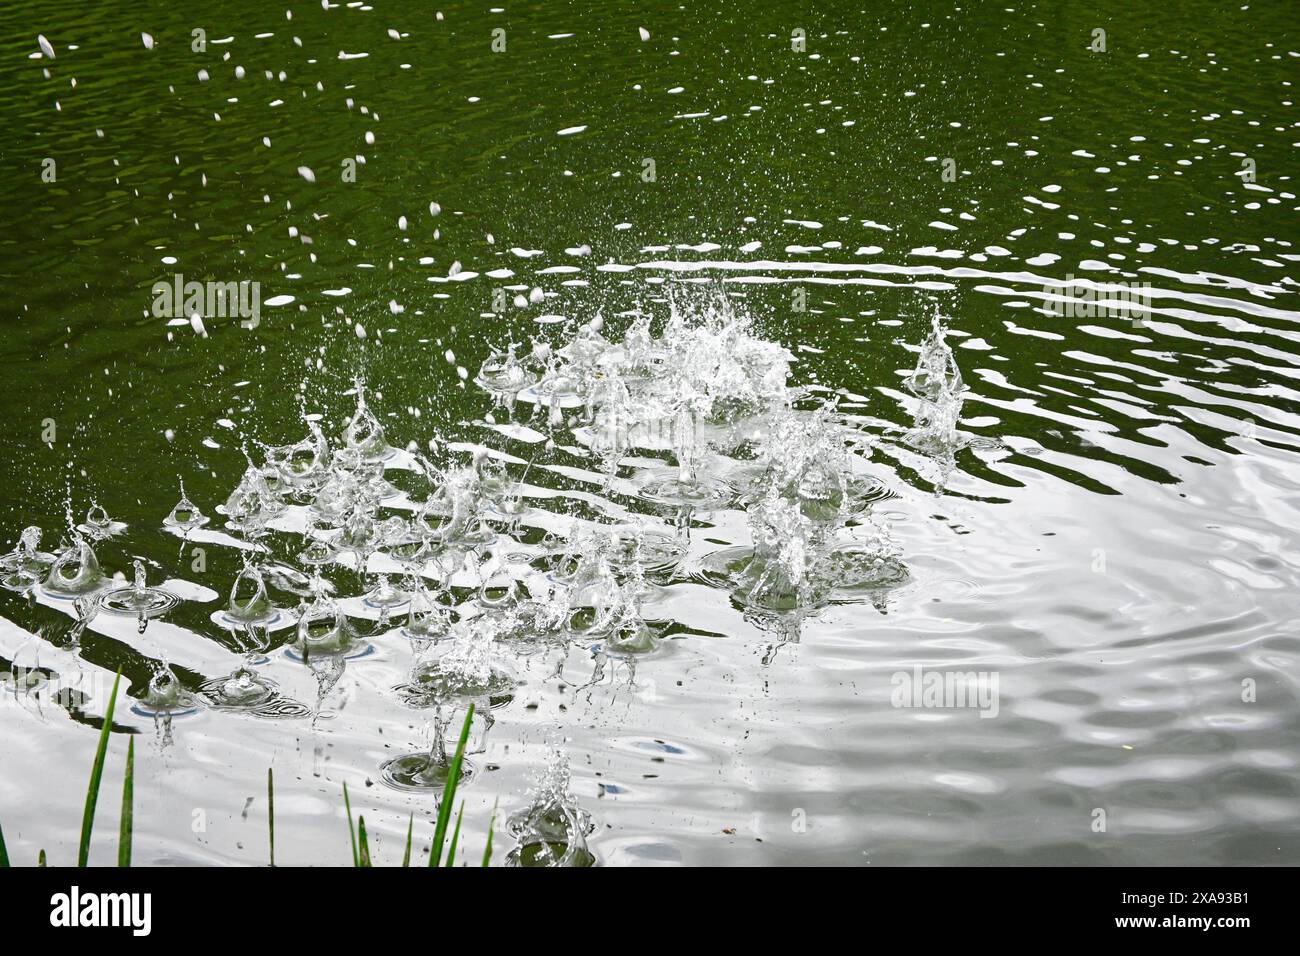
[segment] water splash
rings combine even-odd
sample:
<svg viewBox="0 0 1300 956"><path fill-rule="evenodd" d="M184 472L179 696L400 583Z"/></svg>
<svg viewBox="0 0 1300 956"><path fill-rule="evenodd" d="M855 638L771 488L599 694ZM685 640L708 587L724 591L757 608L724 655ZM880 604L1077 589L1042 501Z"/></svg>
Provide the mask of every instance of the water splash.
<svg viewBox="0 0 1300 956"><path fill-rule="evenodd" d="M179 604L179 598L171 592L147 585L145 568L142 560L136 558L133 563L134 579L131 585L114 589L101 594L98 599L99 605L110 613L134 615L137 619L139 632L144 633L148 620L166 613Z"/></svg>
<svg viewBox="0 0 1300 956"><path fill-rule="evenodd" d="M368 649L368 645L355 629L339 604L322 590L315 595L313 602L305 607L298 621L294 649L299 659L310 663L324 657L345 657L357 655Z"/></svg>
<svg viewBox="0 0 1300 956"><path fill-rule="evenodd" d="M938 465L938 474L934 483L938 492L942 489L955 466L955 455L968 440L957 430L966 389L952 349L946 342L947 330L936 306L930 332L922 344L916 367L905 382L907 389L919 400L914 415L914 426L904 437L905 442L935 460Z"/></svg>
<svg viewBox="0 0 1300 956"><path fill-rule="evenodd" d="M344 431L344 441L346 450L358 456L361 461L369 463L379 462L392 454L392 449L387 444L383 427L368 406L365 396L365 381L359 378L355 380L356 408Z"/></svg>
<svg viewBox="0 0 1300 956"><path fill-rule="evenodd" d="M411 689L425 701L445 702L454 699L488 699L489 703L504 703L515 682L505 665L499 638L508 631L511 622L505 615L481 614L475 617L457 622L450 629L438 654L428 662L417 667Z"/></svg>
<svg viewBox="0 0 1300 956"><path fill-rule="evenodd" d="M840 421L834 406L827 404L811 412L783 411L760 443L757 473L744 496L753 547L728 549L706 557L704 570L729 583L742 606L761 612L806 613L832 600L851 600L874 589L899 583L906 574L886 526L870 516L868 496L875 486L854 478L850 431ZM849 519L856 519L851 542L845 535ZM846 560L851 553L859 560Z"/></svg>
<svg viewBox="0 0 1300 956"><path fill-rule="evenodd" d="M239 627L249 624L269 623L277 619L280 611L271 604L264 578L258 566L246 557L241 570L233 582L224 616L226 620Z"/></svg>
<svg viewBox="0 0 1300 956"><path fill-rule="evenodd" d="M104 541L121 533L127 527L124 523L113 520L102 506L92 499L92 503L87 512L84 522L75 529L95 541Z"/></svg>
<svg viewBox="0 0 1300 956"><path fill-rule="evenodd" d="M58 597L76 597L97 591L104 587L107 580L100 567L90 543L80 535L74 532L71 544L67 545L51 566L44 583L45 591Z"/></svg>
<svg viewBox="0 0 1300 956"><path fill-rule="evenodd" d="M187 716L198 711L198 703L165 659L158 662L142 697L131 707L132 711L143 716L154 718L160 743L165 747L172 742L171 728L173 718Z"/></svg>
<svg viewBox="0 0 1300 956"><path fill-rule="evenodd" d="M183 479L180 483L181 498L163 521L164 526L186 532L205 526L210 520L188 497L185 491Z"/></svg>
<svg viewBox="0 0 1300 956"><path fill-rule="evenodd" d="M263 708L276 696L276 686L273 681L257 673L255 669L259 653L267 647L265 629L250 623L244 628L245 642L245 654L241 662L231 674L204 682L200 689L211 704L221 709L249 711Z"/></svg>
<svg viewBox="0 0 1300 956"><path fill-rule="evenodd" d="M596 860L588 848L586 838L594 831L594 824L589 814L580 807L570 791L571 777L568 755L556 746L550 752L544 769L529 792L530 805L509 816L506 828L518 844L507 857L507 865L525 867L584 867L594 865Z"/></svg>
<svg viewBox="0 0 1300 956"><path fill-rule="evenodd" d="M869 509L874 486L860 476L862 437L831 404L808 412L804 394L789 386L792 354L759 336L752 320L721 295L701 306L675 295L658 333L652 316L641 312L621 337L610 335L599 315L557 346L539 340L521 360L514 345L487 357L476 380L497 404L524 405L548 435L523 457L435 440L428 445L438 462L392 448L360 378L356 380L356 408L333 443L306 413L309 436L292 445L266 447L262 465L251 458L219 511L254 549L235 578L218 623L247 637L247 653L230 674L203 682L200 690L211 705L258 714L277 697L273 683L257 673L254 651L269 648L267 633L285 613L271 601L270 585L300 599L294 637L283 653L307 664L317 683L313 723L345 672L345 662L372 649L333 594L346 592L379 611L379 623L366 633L380 644L390 614L407 605L402 629L417 657L397 695L408 706L433 713L434 735L429 751L394 758L382 773L393 786L429 789L446 783L445 711L478 701L486 729L494 708L511 701L518 682L510 664L535 647L546 653L581 646L599 673L611 658L630 669L661 642L668 627L646 619L645 608L683 573L692 512L735 504L744 508L752 545L711 554L713 577L746 610L777 616L784 627L834 600L869 600L907 574L883 520ZM590 519L539 505L533 525L547 528L540 548L526 528L525 482L536 462L549 469L566 429L586 448L608 505L618 493L652 502L651 515L629 518L629 508ZM586 865L594 860L584 842L591 823L569 795L567 762L558 755L517 821L519 865ZM963 386L936 323L937 344L908 384L936 409ZM181 485L181 498L163 524L186 533L207 521ZM151 604L139 562L136 582L113 593L114 611ZM311 575L271 557L283 533L301 532L296 557ZM93 554L81 538L60 557L74 581ZM937 434L942 416L931 413L924 421ZM677 529L659 516L675 508ZM633 455L658 454L664 467ZM336 568L340 587L322 577Z"/></svg>
<svg viewBox="0 0 1300 956"><path fill-rule="evenodd" d="M0 585L11 591L28 592L43 579L56 558L53 554L40 551L39 547L43 530L37 526L29 526L23 530L13 550L0 558Z"/></svg>

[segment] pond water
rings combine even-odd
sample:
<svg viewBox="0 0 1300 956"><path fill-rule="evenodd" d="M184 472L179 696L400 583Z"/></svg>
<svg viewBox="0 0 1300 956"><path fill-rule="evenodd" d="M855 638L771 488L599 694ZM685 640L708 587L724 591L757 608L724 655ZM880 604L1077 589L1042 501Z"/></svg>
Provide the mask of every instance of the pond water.
<svg viewBox="0 0 1300 956"><path fill-rule="evenodd" d="M465 5L208 3L201 16L166 5L130 13L62 0L0 9L4 331L0 339L0 527L9 543L35 524L47 552L96 504L124 528L94 545L102 569L170 590L180 602L139 629L130 614L96 613L74 646L75 605L40 588L0 593L0 670L44 677L42 690L9 680L0 695L0 825L14 862L74 860L85 784L114 672L122 673L105 793L120 787L127 733L136 737L136 864L264 864L266 768L276 771L277 863L348 863L344 782L383 863L399 861L410 814L426 847L437 795L385 781L387 761L429 747L432 715L400 694L420 650L356 599L376 583L337 562L324 568L369 650L333 669L316 715L319 673L293 655L293 627L272 626L252 670L277 684L276 705L248 713L210 706L203 687L237 669L247 649L219 617L249 547L218 512L254 457L304 438L310 414L336 446L357 405L356 381L395 449L385 477L420 502L417 450L463 466L483 447L527 483L520 544L530 557L575 523L643 523L681 546L643 610L661 637L651 651L621 654L582 636L498 648L514 688L472 731L461 846L475 860L498 804L497 863L514 845L502 827L561 748L600 864L1277 864L1300 859L1300 396L1296 160L1300 42L1292 3L1090 5L917 3L864 10L812 4ZM493 349L568 341L599 314L611 342L645 312L659 331L672 306L687 317L728 310L792 355L788 383L804 413L829 399L871 506L845 529L885 534L906 573L849 599L759 614L719 579L717 554L752 545L752 512L730 497L683 513L637 491L650 457L630 455L610 482L581 442L524 403L503 411L473 380ZM937 309L965 385L951 461L909 439L918 402L908 384ZM160 301L188 283L259 283L242 317ZM933 706L898 689L953 672L980 676L981 706ZM142 702L164 660L194 703L160 720ZM278 561L300 564L296 505L261 538ZM183 484L212 523L185 536L163 526ZM114 860L116 797L103 797L92 861ZM452 584L467 609L486 570L471 563ZM477 552L507 566L511 541Z"/></svg>

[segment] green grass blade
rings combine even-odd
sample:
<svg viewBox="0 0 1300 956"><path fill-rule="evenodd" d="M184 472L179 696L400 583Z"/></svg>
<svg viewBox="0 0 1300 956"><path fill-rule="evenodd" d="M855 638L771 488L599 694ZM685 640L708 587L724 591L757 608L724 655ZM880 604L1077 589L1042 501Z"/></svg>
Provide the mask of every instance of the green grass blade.
<svg viewBox="0 0 1300 956"><path fill-rule="evenodd" d="M116 675L110 698L107 705L88 787L83 818L78 860L78 867L87 866L95 810L99 793L108 741L121 672L119 668Z"/></svg>
<svg viewBox="0 0 1300 956"><path fill-rule="evenodd" d="M273 772L272 768L268 767L267 783L268 801L268 822L270 866L275 867L275 838L274 805Z"/></svg>
<svg viewBox="0 0 1300 956"><path fill-rule="evenodd" d="M47 866L47 859L45 849L40 849L38 856L38 866L43 868Z"/></svg>
<svg viewBox="0 0 1300 956"><path fill-rule="evenodd" d="M430 856L429 866L436 867L441 863L451 811L459 781L461 767L474 713L474 706L471 702L468 708L455 753L449 766L447 782L439 810Z"/></svg>
<svg viewBox="0 0 1300 956"><path fill-rule="evenodd" d="M482 860L481 866L485 868L490 866L490 861L492 853L495 822L497 811L497 805L495 801L492 813L489 823L485 848Z"/></svg>
<svg viewBox="0 0 1300 956"><path fill-rule="evenodd" d="M453 867L455 864L456 851L463 817L464 807L464 801L462 800L452 837L449 847L445 864L446 867Z"/></svg>
<svg viewBox="0 0 1300 956"><path fill-rule="evenodd" d="M3 837L3 831L1 826L0 829L0 868L10 868L10 863Z"/></svg>
<svg viewBox="0 0 1300 956"><path fill-rule="evenodd" d="M360 848L359 866L368 868L372 866L366 829L363 815L359 817L358 831Z"/></svg>
<svg viewBox="0 0 1300 956"><path fill-rule="evenodd" d="M354 827L347 786L345 781L343 785L343 790L348 821L351 844L353 864L354 868L360 866L355 828Z"/></svg>
<svg viewBox="0 0 1300 956"><path fill-rule="evenodd" d="M404 867L409 867L412 848L413 826L413 812L408 819L408 831L402 865ZM4 849L1 842L0 844L0 850Z"/></svg>
<svg viewBox="0 0 1300 956"><path fill-rule="evenodd" d="M124 779L120 822L118 864L119 867L131 867L133 829L133 779L134 757L134 736L129 738L127 759Z"/></svg>

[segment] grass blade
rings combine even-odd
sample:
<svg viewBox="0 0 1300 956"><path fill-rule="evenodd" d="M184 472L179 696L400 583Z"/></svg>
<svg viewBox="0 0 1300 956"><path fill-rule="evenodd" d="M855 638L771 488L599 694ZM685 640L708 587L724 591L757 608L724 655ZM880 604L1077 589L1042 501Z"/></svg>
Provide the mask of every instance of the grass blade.
<svg viewBox="0 0 1300 956"><path fill-rule="evenodd" d="M343 790L349 827L349 832L351 843L353 866L356 867L360 866L357 844L356 833L354 826L346 781L343 785Z"/></svg>
<svg viewBox="0 0 1300 956"><path fill-rule="evenodd" d="M463 817L464 807L464 801L462 800L452 837L449 847L445 864L446 867L454 867L456 851Z"/></svg>
<svg viewBox="0 0 1300 956"><path fill-rule="evenodd" d="M440 865L452 808L459 781L461 767L474 713L474 706L471 702L468 708L455 753L449 767L447 781L442 800L439 806L439 811L430 856L429 866L435 867Z"/></svg>
<svg viewBox="0 0 1300 956"><path fill-rule="evenodd" d="M497 811L497 805L494 801L494 806L489 823L485 848L482 860L481 866L485 868L490 866L490 862L493 845L493 836Z"/></svg>
<svg viewBox="0 0 1300 956"><path fill-rule="evenodd" d="M43 868L47 866L47 862L46 853L44 849L40 849L38 856L38 866Z"/></svg>
<svg viewBox="0 0 1300 956"><path fill-rule="evenodd" d="M274 817L274 803L273 772L272 768L268 767L267 783L268 801L268 821L270 866L275 867L275 840Z"/></svg>
<svg viewBox="0 0 1300 956"><path fill-rule="evenodd" d="M133 779L134 757L134 737L129 737L127 759L123 787L119 837L118 867L129 867L131 863L133 831Z"/></svg>
<svg viewBox="0 0 1300 956"><path fill-rule="evenodd" d="M409 867L412 848L413 826L413 812L408 819L408 831L402 865L404 867ZM1 841L0 843L0 850L3 849Z"/></svg>
<svg viewBox="0 0 1300 956"><path fill-rule="evenodd" d="M110 698L107 705L88 787L83 819L78 859L78 867L87 867L94 816L102 777L104 763L121 672L119 668L116 675Z"/></svg>
<svg viewBox="0 0 1300 956"><path fill-rule="evenodd" d="M0 827L0 868L10 868L10 863L3 837L3 831Z"/></svg>
<svg viewBox="0 0 1300 956"><path fill-rule="evenodd" d="M359 817L358 831L360 848L359 852L360 853L358 866L367 868L371 867L371 860L366 829L363 815Z"/></svg>

